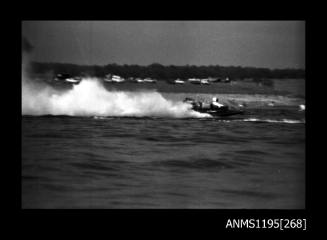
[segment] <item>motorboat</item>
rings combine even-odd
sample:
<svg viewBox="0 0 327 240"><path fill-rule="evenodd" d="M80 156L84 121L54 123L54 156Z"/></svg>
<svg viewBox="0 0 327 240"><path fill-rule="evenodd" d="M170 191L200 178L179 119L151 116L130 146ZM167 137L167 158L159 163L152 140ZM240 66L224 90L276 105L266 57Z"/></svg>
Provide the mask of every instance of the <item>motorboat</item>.
<svg viewBox="0 0 327 240"><path fill-rule="evenodd" d="M57 74L53 80L53 81L58 82L73 84L79 84L82 79L79 77L73 77L69 74Z"/></svg>
<svg viewBox="0 0 327 240"><path fill-rule="evenodd" d="M154 79L149 78L145 78L143 81L143 82L148 83L156 83L156 80Z"/></svg>
<svg viewBox="0 0 327 240"><path fill-rule="evenodd" d="M125 81L125 79L117 75L107 74L104 79L105 82L117 83L121 83Z"/></svg>
<svg viewBox="0 0 327 240"><path fill-rule="evenodd" d="M209 114L214 117L222 117L235 115L244 114L244 111L239 109L230 108L229 106L224 106L226 105L219 107L215 106L212 104L207 103L199 101L195 101L194 99L190 98L185 98L183 102L184 102L188 103L192 105L192 110L202 113L206 113Z"/></svg>
<svg viewBox="0 0 327 240"><path fill-rule="evenodd" d="M200 82L200 84L207 85L209 85L210 84L208 80L209 79L201 79Z"/></svg>
<svg viewBox="0 0 327 240"><path fill-rule="evenodd" d="M137 78L133 80L133 82L138 83L144 83L145 82L144 79L138 78Z"/></svg>
<svg viewBox="0 0 327 240"><path fill-rule="evenodd" d="M172 82L175 84L184 84L185 82L185 81L178 79L177 79Z"/></svg>
<svg viewBox="0 0 327 240"><path fill-rule="evenodd" d="M201 79L195 78L191 78L187 80L189 81L189 82L193 84L201 84Z"/></svg>

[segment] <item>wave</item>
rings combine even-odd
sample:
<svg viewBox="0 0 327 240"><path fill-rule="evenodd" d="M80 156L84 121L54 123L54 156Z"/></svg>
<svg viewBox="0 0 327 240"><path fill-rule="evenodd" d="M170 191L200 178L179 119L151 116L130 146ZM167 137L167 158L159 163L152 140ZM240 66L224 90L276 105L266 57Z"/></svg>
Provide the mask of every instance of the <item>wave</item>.
<svg viewBox="0 0 327 240"><path fill-rule="evenodd" d="M231 118L225 119L217 118L205 119L203 118L198 120L209 121L217 121L226 123L235 122L247 122L266 123L278 123L295 124L305 124L305 120L303 118L302 120L296 119L275 119L257 118Z"/></svg>
<svg viewBox="0 0 327 240"><path fill-rule="evenodd" d="M281 120L273 119L267 119L251 118L246 118L248 119L244 119L240 121L253 122L258 122L275 123L285 123L294 124L305 123L305 120L286 119L279 119Z"/></svg>
<svg viewBox="0 0 327 240"><path fill-rule="evenodd" d="M227 162L220 159L197 158L196 158L192 159L184 160L177 159L174 159L158 161L154 161L151 163L155 166L163 167L167 167L172 168L170 167L185 169L189 169L204 170L213 171L225 169L230 169L235 168L234 164L228 163Z"/></svg>
<svg viewBox="0 0 327 240"><path fill-rule="evenodd" d="M100 117L107 116L124 117L128 116L135 117L166 117L183 118L188 117L199 118L210 117L209 115L196 112L192 110L190 105L179 101L172 101L165 98L159 93L155 91L147 92L110 91L107 90L97 78L84 78L78 85L74 85L71 89L64 91L59 91L48 85L36 83L22 77L22 115L33 115L35 116L50 115L85 116L96 116Z"/></svg>

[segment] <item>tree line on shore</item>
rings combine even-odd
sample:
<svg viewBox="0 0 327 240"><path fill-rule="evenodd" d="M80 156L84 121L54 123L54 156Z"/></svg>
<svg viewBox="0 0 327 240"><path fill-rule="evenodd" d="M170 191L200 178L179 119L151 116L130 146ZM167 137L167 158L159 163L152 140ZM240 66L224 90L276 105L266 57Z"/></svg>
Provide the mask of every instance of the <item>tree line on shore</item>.
<svg viewBox="0 0 327 240"><path fill-rule="evenodd" d="M305 69L274 69L250 67L230 66L221 66L217 65L201 66L188 65L184 66L177 66L171 65L167 66L156 63L147 66L133 65L126 65L110 64L102 66L96 65L91 66L89 65L80 65L64 63L50 63L32 62L30 66L32 72L36 74L50 74L67 73L74 76L86 75L88 76L103 77L107 74L114 74L126 78L132 77L137 78L152 78L160 80L185 79L192 78L209 78L207 77L217 78L244 79L251 78L255 80L262 79L271 79L276 78L280 79L289 78L305 78Z"/></svg>

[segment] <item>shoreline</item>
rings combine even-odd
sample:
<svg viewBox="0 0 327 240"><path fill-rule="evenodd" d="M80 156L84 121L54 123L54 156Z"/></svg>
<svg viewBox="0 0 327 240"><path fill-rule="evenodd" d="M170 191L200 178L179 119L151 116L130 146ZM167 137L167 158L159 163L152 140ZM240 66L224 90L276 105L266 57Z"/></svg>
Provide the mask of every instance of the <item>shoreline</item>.
<svg viewBox="0 0 327 240"><path fill-rule="evenodd" d="M99 81L108 91L155 91L161 93L182 93L184 94L188 93L199 94L237 94L260 95L288 96L301 98L305 98L305 79L273 79L271 85L264 85L260 83L239 80L228 83L212 83L208 85L198 85L186 82L185 84L171 84L159 79L156 83L135 83L131 82L115 83L110 83ZM64 84L54 85L42 78L38 78L33 80L35 80L49 85L59 90L64 90L72 88L72 86ZM98 78L89 78L93 80Z"/></svg>

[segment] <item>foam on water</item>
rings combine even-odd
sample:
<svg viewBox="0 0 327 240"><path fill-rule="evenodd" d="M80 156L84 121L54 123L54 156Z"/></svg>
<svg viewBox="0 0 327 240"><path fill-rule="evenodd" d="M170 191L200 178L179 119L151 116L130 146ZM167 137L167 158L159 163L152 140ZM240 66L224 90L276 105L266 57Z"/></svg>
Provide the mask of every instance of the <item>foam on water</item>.
<svg viewBox="0 0 327 240"><path fill-rule="evenodd" d="M252 122L259 122L276 123L285 123L294 124L301 123L305 123L305 121L303 120L286 119L282 119L278 120L274 119L267 119L251 118L246 118L248 119L244 119L241 121Z"/></svg>

